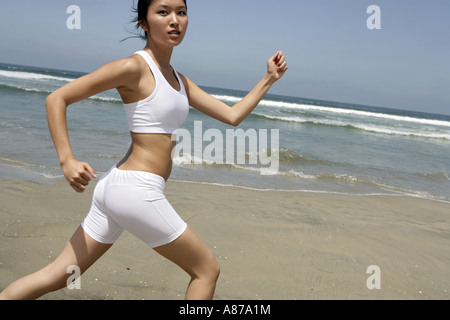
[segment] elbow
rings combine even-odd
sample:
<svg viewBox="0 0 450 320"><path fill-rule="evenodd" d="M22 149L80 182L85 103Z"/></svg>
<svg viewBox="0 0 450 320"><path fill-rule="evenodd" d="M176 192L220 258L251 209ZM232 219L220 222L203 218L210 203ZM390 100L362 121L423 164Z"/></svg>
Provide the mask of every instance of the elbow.
<svg viewBox="0 0 450 320"><path fill-rule="evenodd" d="M226 124L234 127L238 127L242 121L236 120L229 120L224 122L226 123Z"/></svg>
<svg viewBox="0 0 450 320"><path fill-rule="evenodd" d="M47 115L51 109L52 104L53 106L54 97L53 92L52 94L48 95L45 101L46 109Z"/></svg>
<svg viewBox="0 0 450 320"><path fill-rule="evenodd" d="M241 124L243 120L239 120L237 121L236 121L230 124L232 125L230 126L237 127Z"/></svg>
<svg viewBox="0 0 450 320"><path fill-rule="evenodd" d="M239 126L242 122L243 121L242 117L241 117L234 113L231 113L230 117L227 119L226 123L231 126L235 127Z"/></svg>
<svg viewBox="0 0 450 320"><path fill-rule="evenodd" d="M68 105L64 99L58 94L54 93L53 93L48 96L47 97L45 103L46 104L45 109L48 123L49 122L55 121L58 117L63 116L65 117L65 113Z"/></svg>
<svg viewBox="0 0 450 320"><path fill-rule="evenodd" d="M56 92L54 92L47 96L47 97L45 101L47 114L50 110L51 110L56 106L62 103L65 106L67 106L67 104L64 99L61 98L60 95L56 94Z"/></svg>
<svg viewBox="0 0 450 320"><path fill-rule="evenodd" d="M54 104L54 103L56 99L55 93L54 92L47 96L47 97L45 101L47 110L49 109L52 104Z"/></svg>

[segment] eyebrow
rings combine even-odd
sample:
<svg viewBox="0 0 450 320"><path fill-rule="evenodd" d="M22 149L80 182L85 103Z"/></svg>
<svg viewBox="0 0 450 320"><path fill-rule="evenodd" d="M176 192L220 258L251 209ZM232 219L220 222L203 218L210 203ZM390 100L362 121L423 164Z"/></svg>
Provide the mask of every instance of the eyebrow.
<svg viewBox="0 0 450 320"><path fill-rule="evenodd" d="M159 5L158 8L169 9L170 7L166 5ZM180 6L176 8L178 9L187 9L187 7L183 5L184 6Z"/></svg>

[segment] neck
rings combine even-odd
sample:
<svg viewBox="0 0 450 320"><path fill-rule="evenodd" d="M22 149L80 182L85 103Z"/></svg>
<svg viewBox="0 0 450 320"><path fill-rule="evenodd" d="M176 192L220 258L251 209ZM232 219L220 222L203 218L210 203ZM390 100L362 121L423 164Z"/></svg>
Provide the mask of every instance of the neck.
<svg viewBox="0 0 450 320"><path fill-rule="evenodd" d="M173 52L173 48L167 47L160 47L149 41L144 49L151 52L148 52L152 55L155 60L159 65L160 68L170 68L170 64L171 58Z"/></svg>

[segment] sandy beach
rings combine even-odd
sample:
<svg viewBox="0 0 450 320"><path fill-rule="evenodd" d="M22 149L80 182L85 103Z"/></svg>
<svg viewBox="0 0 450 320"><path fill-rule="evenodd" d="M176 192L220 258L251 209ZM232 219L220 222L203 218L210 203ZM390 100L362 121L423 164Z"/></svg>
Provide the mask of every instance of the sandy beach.
<svg viewBox="0 0 450 320"><path fill-rule="evenodd" d="M166 196L178 212L209 246L221 265L221 274L215 295L215 299L281 299L285 300L334 299L450 299L450 204L411 197L379 196L356 196L294 192L259 191L235 187L169 181L166 187ZM82 195L73 192L64 180L50 185L0 179L0 290L13 281L53 261L83 219L89 208L94 184ZM42 299L183 299L189 277L179 268L161 257L126 231L116 244L92 267L81 278L81 289L67 289L46 295ZM380 289L369 289L367 267L378 265Z"/></svg>

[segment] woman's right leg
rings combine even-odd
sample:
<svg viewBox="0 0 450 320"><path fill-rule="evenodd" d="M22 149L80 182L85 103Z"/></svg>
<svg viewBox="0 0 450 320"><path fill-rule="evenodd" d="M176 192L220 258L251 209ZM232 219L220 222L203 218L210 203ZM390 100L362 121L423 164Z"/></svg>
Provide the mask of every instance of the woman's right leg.
<svg viewBox="0 0 450 320"><path fill-rule="evenodd" d="M220 273L220 266L210 250L206 245L196 234L192 229L188 226L184 233L177 239L169 244L154 248L154 250L169 260L177 264L191 276L191 280L187 289L185 297L186 300L208 300L213 298L217 280Z"/></svg>
<svg viewBox="0 0 450 320"><path fill-rule="evenodd" d="M17 300L25 300L36 299L47 293L61 289L67 286L67 279L73 275L67 271L69 266L79 266L81 274L85 271L113 245L111 244L105 244L98 242L85 233L81 225L75 232L69 242L55 261L38 271L29 275L19 279L9 285L4 291L0 293L0 300L4 299Z"/></svg>

